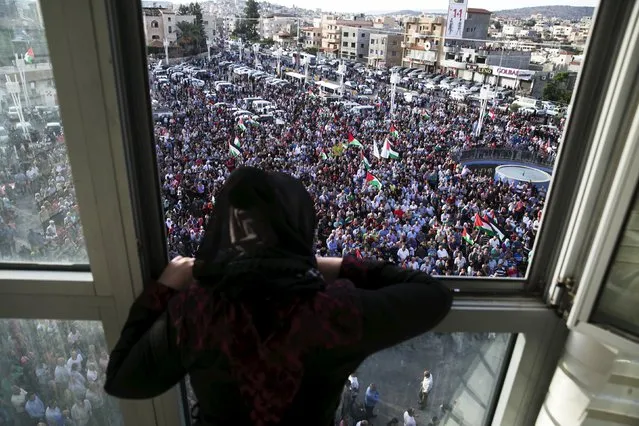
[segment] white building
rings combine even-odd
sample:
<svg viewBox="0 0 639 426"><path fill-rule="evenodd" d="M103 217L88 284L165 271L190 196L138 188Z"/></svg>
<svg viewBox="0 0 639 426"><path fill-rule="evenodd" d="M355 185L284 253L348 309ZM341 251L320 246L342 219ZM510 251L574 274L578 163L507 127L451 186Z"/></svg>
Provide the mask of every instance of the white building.
<svg viewBox="0 0 639 426"><path fill-rule="evenodd" d="M147 45L156 44L160 45L165 39L172 43L177 42L177 24L180 22L195 22L195 15L177 15L172 9L158 8L143 8L143 13L144 27Z"/></svg>
<svg viewBox="0 0 639 426"><path fill-rule="evenodd" d="M261 38L266 39L273 39L277 34L286 33L296 35L299 18L289 15L273 15L260 18L259 31Z"/></svg>

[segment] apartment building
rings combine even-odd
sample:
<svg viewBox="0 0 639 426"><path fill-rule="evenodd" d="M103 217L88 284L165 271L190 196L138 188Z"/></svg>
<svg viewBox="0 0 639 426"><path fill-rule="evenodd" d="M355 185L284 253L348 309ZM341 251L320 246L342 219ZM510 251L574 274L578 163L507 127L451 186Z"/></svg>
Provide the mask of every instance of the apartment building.
<svg viewBox="0 0 639 426"><path fill-rule="evenodd" d="M195 22L195 15L179 15L174 12L172 8L161 8L153 7L151 8L143 8L143 17L145 34L147 45L153 44L160 45L166 38L171 44L177 40L177 23L182 22Z"/></svg>
<svg viewBox="0 0 639 426"><path fill-rule="evenodd" d="M368 58L367 62L370 67L379 68L388 68L401 65L402 59L402 49L401 45L404 37L403 33L390 34L392 33L371 33L370 38Z"/></svg>
<svg viewBox="0 0 639 426"><path fill-rule="evenodd" d="M259 31L261 38L266 39L274 39L276 35L285 33L289 34L296 34L297 30L297 25L299 18L291 15L271 15L260 18Z"/></svg>
<svg viewBox="0 0 639 426"><path fill-rule="evenodd" d="M421 16L423 17L409 18L405 23L405 27L401 46L403 50L401 65L407 67L411 67L422 68L430 71L434 71L438 61L443 55L443 40L446 22L446 18L441 16Z"/></svg>
<svg viewBox="0 0 639 426"><path fill-rule="evenodd" d="M341 27L346 26L358 28L368 28L372 27L373 23L366 20L363 14L353 16L350 18L343 18L337 15L326 14L322 15L321 24L322 31L321 50L328 57L338 57L342 45L341 36L342 36Z"/></svg>
<svg viewBox="0 0 639 426"><path fill-rule="evenodd" d="M341 26L341 35L340 58L363 63L367 63L370 38L371 35L374 30L369 28L359 28L347 26Z"/></svg>
<svg viewBox="0 0 639 426"><path fill-rule="evenodd" d="M322 46L322 30L321 26L319 27L306 27L301 29L304 36L303 47L307 49L311 48L315 48L319 50Z"/></svg>

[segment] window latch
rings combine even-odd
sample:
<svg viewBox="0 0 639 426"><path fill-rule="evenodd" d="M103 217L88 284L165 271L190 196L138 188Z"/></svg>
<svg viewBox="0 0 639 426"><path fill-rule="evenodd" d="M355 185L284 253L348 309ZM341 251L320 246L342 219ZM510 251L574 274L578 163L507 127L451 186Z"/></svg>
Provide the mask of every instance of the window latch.
<svg viewBox="0 0 639 426"><path fill-rule="evenodd" d="M565 320L568 316L572 308L577 288L576 281L571 277L564 277L559 280L555 286L549 299L549 303L550 307L554 308L556 313Z"/></svg>

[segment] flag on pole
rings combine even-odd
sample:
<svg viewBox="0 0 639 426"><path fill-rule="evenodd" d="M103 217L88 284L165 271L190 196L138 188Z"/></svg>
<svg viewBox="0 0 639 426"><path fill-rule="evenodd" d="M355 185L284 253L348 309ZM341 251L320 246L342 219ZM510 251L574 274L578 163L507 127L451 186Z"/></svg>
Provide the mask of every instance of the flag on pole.
<svg viewBox="0 0 639 426"><path fill-rule="evenodd" d="M468 233L466 227L464 226L462 234L462 238L466 243L470 245L474 245L474 242L472 238Z"/></svg>
<svg viewBox="0 0 639 426"><path fill-rule="evenodd" d="M239 148L241 145L241 144L238 137L236 136L233 143L234 146Z"/></svg>
<svg viewBox="0 0 639 426"><path fill-rule="evenodd" d="M366 183L378 189L381 189L382 185L378 178L377 178L372 174L369 172L367 172L366 177Z"/></svg>
<svg viewBox="0 0 639 426"><path fill-rule="evenodd" d="M229 144L229 154L234 157L236 157L236 158L241 156L241 153L239 149L230 143Z"/></svg>
<svg viewBox="0 0 639 426"><path fill-rule="evenodd" d="M363 148L363 146L358 140L354 138L352 134L349 131L348 138L348 146L351 147Z"/></svg>
<svg viewBox="0 0 639 426"><path fill-rule="evenodd" d="M244 132L246 131L246 127L243 122L243 118L242 120L241 117L238 123L237 127L240 131Z"/></svg>
<svg viewBox="0 0 639 426"><path fill-rule="evenodd" d="M502 241L505 239L505 235L499 228L493 219L486 215L484 215L482 219L486 223L492 228L493 232L493 234L497 236L500 241Z"/></svg>
<svg viewBox="0 0 639 426"><path fill-rule="evenodd" d="M381 154L381 157L384 158L399 159L399 154L395 151L392 149L392 145L388 139L386 139L383 146Z"/></svg>
<svg viewBox="0 0 639 426"><path fill-rule="evenodd" d="M395 124L391 124L390 131L390 133L392 136L397 138L399 135L399 134L394 125Z"/></svg>
<svg viewBox="0 0 639 426"><path fill-rule="evenodd" d="M491 236L495 236L495 233L490 223L482 219L478 213L476 213L474 217L474 227L482 231Z"/></svg>
<svg viewBox="0 0 639 426"><path fill-rule="evenodd" d="M382 157L381 156L376 142L375 140L374 143L373 156L378 159Z"/></svg>
<svg viewBox="0 0 639 426"><path fill-rule="evenodd" d="M494 121L495 117L494 109L491 108L489 112L489 114L492 121L493 119Z"/></svg>
<svg viewBox="0 0 639 426"><path fill-rule="evenodd" d="M32 47L31 49L30 47L24 55L24 62L28 64L34 63L33 62L35 56L34 55L34 53Z"/></svg>
<svg viewBox="0 0 639 426"><path fill-rule="evenodd" d="M360 156L366 170L370 169L371 167L371 165L369 161L364 154L364 152L362 151L360 151Z"/></svg>

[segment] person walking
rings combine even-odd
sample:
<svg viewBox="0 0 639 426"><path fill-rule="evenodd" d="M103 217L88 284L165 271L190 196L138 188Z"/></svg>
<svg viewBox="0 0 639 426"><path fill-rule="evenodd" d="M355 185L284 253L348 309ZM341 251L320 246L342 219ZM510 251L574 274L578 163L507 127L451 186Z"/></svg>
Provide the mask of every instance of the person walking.
<svg viewBox="0 0 639 426"><path fill-rule="evenodd" d="M377 404L379 400L379 393L374 383L371 383L366 391L364 404L365 406L366 414L368 419L376 417L374 413L374 409Z"/></svg>
<svg viewBox="0 0 639 426"><path fill-rule="evenodd" d="M432 375L429 370L425 370L419 394L419 404L421 409L424 409L427 403L429 394L431 392L433 384L433 379Z"/></svg>

